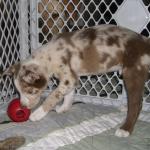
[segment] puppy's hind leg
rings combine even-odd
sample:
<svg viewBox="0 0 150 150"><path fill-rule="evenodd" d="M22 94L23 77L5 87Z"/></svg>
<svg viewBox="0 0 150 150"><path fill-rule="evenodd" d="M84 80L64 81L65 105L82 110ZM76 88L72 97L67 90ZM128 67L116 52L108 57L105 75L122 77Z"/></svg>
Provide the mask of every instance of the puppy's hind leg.
<svg viewBox="0 0 150 150"><path fill-rule="evenodd" d="M144 86L145 81L147 77L148 72L146 68L142 67L144 68L141 67L141 70L139 70L135 67L127 67L123 69L123 77L127 92L128 96L128 107L127 116L125 122L121 127L121 128L116 131L115 135L121 137L125 137L129 136L132 132L134 128L134 126L137 120L142 107L142 97Z"/></svg>
<svg viewBox="0 0 150 150"><path fill-rule="evenodd" d="M73 90L67 94L64 98L64 101L62 105L57 105L56 108L56 112L58 113L62 113L68 111L71 107L73 102L74 90Z"/></svg>

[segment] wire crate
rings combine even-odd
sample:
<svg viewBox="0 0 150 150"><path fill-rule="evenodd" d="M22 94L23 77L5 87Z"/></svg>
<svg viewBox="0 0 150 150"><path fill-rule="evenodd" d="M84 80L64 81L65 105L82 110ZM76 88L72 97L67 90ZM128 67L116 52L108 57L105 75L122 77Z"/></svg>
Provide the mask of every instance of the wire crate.
<svg viewBox="0 0 150 150"><path fill-rule="evenodd" d="M10 0L1 0L0 3L0 62L0 68L3 70L16 62L26 58L31 52L36 50L40 46L50 41L53 35L63 32L70 32L97 25L102 24L111 24L120 25L131 29L148 37L150 33L150 1L146 0L92 0L94 1L86 0L18 0L14 1ZM76 95L75 99L80 100L86 102L93 102L98 103L118 105L122 103L126 103L127 96L122 79L121 73L117 72L111 72L111 73L88 76L83 76L79 78L79 84L76 89ZM0 106L6 103L13 97L18 95L13 85L12 78L10 77L0 78ZM146 80L145 87L143 96L145 109L150 110L150 80ZM47 90L45 91L53 90L57 85L56 81L52 79Z"/></svg>

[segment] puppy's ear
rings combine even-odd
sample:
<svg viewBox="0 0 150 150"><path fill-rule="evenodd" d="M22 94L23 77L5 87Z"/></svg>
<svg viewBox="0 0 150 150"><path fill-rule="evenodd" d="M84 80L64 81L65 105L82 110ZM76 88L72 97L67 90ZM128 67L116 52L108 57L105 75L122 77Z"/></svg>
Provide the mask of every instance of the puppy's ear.
<svg viewBox="0 0 150 150"><path fill-rule="evenodd" d="M29 66L25 66L21 67L24 69L21 71L24 71L20 74L22 74L21 77L24 81L33 86L37 87L41 88L39 87L45 86L45 85L47 81L47 80L43 73L40 71L39 66L32 64Z"/></svg>
<svg viewBox="0 0 150 150"><path fill-rule="evenodd" d="M0 71L0 73L3 77L3 75L8 75L12 76L13 75L17 75L20 69L20 65L21 67L20 63L16 63L18 64L15 64L11 66L5 70L4 71Z"/></svg>
<svg viewBox="0 0 150 150"><path fill-rule="evenodd" d="M30 84L32 84L35 80L39 79L39 75L38 66L34 64L29 64L31 65L26 65L28 66L24 65L23 64L22 69L20 73L21 78L26 82Z"/></svg>

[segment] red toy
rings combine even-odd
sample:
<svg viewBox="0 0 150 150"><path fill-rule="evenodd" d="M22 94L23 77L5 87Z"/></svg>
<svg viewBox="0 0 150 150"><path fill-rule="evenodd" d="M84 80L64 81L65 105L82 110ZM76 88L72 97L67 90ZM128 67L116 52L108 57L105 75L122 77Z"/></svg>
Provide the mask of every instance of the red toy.
<svg viewBox="0 0 150 150"><path fill-rule="evenodd" d="M17 122L23 122L28 120L30 115L30 109L26 108L27 107L22 107L20 103L20 100L19 99L15 99L11 101L8 107L7 112L8 115L12 121Z"/></svg>

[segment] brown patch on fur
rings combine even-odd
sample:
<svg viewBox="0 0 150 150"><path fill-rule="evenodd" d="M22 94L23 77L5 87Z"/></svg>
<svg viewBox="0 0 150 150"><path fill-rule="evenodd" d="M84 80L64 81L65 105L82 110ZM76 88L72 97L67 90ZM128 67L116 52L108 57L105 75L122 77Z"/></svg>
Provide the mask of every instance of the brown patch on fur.
<svg viewBox="0 0 150 150"><path fill-rule="evenodd" d="M63 83L66 85L70 84L69 83L69 80L67 80Z"/></svg>
<svg viewBox="0 0 150 150"><path fill-rule="evenodd" d="M51 57L49 55L48 60L51 61Z"/></svg>
<svg viewBox="0 0 150 150"><path fill-rule="evenodd" d="M124 53L124 59L123 61L125 66L127 67L131 67L136 64L139 63L141 56L146 54L150 55L150 43L149 43L144 40L143 39L141 36L137 35L138 36L133 37L135 38L129 39L125 45L125 49L126 49Z"/></svg>
<svg viewBox="0 0 150 150"><path fill-rule="evenodd" d="M147 78L148 74L148 70L144 68L143 67L140 71L135 67L130 68L127 67L123 69L123 75L126 88L128 96L128 108L127 117L125 122L122 126L121 129L128 131L129 131L130 135L131 134L134 128L134 126L136 122L142 107L142 97L144 86L145 81ZM127 60L130 61L130 59Z"/></svg>
<svg viewBox="0 0 150 150"><path fill-rule="evenodd" d="M18 64L14 65L14 70L15 68L14 75L16 78L18 74L21 66L19 62Z"/></svg>
<svg viewBox="0 0 150 150"><path fill-rule="evenodd" d="M96 29L90 28L88 28L84 30L79 34L79 38L84 39L88 39L90 43L91 45L92 43L96 38L97 34L96 33Z"/></svg>
<svg viewBox="0 0 150 150"><path fill-rule="evenodd" d="M128 36L128 35L129 34L125 33L120 34L122 35L122 38Z"/></svg>
<svg viewBox="0 0 150 150"><path fill-rule="evenodd" d="M150 55L150 44L145 41L142 37L142 36L136 34L136 36L134 36L134 38L128 40L125 46L126 51L124 52L123 61L124 66L123 73L123 78L125 83L128 96L128 108L127 117L125 122L122 126L121 129L123 129L132 133L133 129L139 115L140 111L142 107L142 97L144 86L145 80L147 79L148 73L148 69L145 67L141 66L141 68L139 71L137 67L139 65L140 67L140 60L141 56L146 54Z"/></svg>
<svg viewBox="0 0 150 150"><path fill-rule="evenodd" d="M68 61L65 57L61 57L62 61L62 63L66 65L68 62Z"/></svg>
<svg viewBox="0 0 150 150"><path fill-rule="evenodd" d="M72 55L72 53L67 49L66 48L67 54L67 55L69 62L70 62Z"/></svg>
<svg viewBox="0 0 150 150"><path fill-rule="evenodd" d="M90 73L94 72L92 73L97 72L98 72L99 66L99 59L100 61L99 55L95 47L94 46L90 46L86 48L83 53L83 62L82 60L83 64L82 63L83 69L84 67L87 71L88 72L92 72Z"/></svg>
<svg viewBox="0 0 150 150"><path fill-rule="evenodd" d="M59 51L64 49L64 46L62 42L59 42L58 48L55 50Z"/></svg>
<svg viewBox="0 0 150 150"><path fill-rule="evenodd" d="M58 100L62 95L62 93L61 92L57 92L55 96Z"/></svg>
<svg viewBox="0 0 150 150"><path fill-rule="evenodd" d="M113 35L115 36L109 36L107 40L107 45L110 46L114 45L115 44L119 47L120 47L119 36Z"/></svg>
<svg viewBox="0 0 150 150"><path fill-rule="evenodd" d="M59 51L63 49L62 47L59 47L55 50Z"/></svg>
<svg viewBox="0 0 150 150"><path fill-rule="evenodd" d="M84 58L83 53L84 52L79 52L79 58L82 59Z"/></svg>
<svg viewBox="0 0 150 150"><path fill-rule="evenodd" d="M45 77L43 76L45 75L39 75L39 79L34 79L36 80L32 83L31 84L32 86L37 88L40 89L44 87L45 87L45 86L47 83L47 81Z"/></svg>
<svg viewBox="0 0 150 150"><path fill-rule="evenodd" d="M44 88L47 84L47 80L43 73L39 70L38 66L34 65L29 65L31 66L25 66L21 67L23 68L21 73L20 74L20 78L19 78L22 88L22 90L24 90L28 91L30 86L30 88L35 88L39 89ZM31 92L30 90L29 92Z"/></svg>
<svg viewBox="0 0 150 150"><path fill-rule="evenodd" d="M42 88L46 87L47 83L47 81L44 76L40 75L39 78L40 79L35 79L33 78L30 82L26 82L25 80L21 78L20 80L22 91L29 93L34 93L34 95L37 91L38 93L38 89L42 89Z"/></svg>
<svg viewBox="0 0 150 150"><path fill-rule="evenodd" d="M74 32L66 32L58 34L56 40L61 38L62 39L66 41L67 43L68 44L72 46L73 47L75 47L74 43L71 41L71 39L74 34ZM60 48L59 49L60 51Z"/></svg>
<svg viewBox="0 0 150 150"><path fill-rule="evenodd" d="M109 27L107 31L110 32L114 32L119 29L118 28L117 26L111 26L113 27Z"/></svg>
<svg viewBox="0 0 150 150"><path fill-rule="evenodd" d="M35 55L32 55L32 59L36 58L35 57Z"/></svg>

